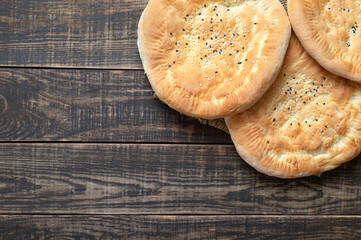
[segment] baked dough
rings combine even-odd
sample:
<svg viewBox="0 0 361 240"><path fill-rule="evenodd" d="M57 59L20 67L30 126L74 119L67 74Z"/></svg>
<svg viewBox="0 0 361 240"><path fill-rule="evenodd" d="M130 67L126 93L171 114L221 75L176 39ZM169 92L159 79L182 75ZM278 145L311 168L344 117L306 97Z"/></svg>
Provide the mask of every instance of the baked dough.
<svg viewBox="0 0 361 240"><path fill-rule="evenodd" d="M292 26L301 43L306 50L318 63L331 72L340 76L359 82L361 82L361 28L361 1L357 0L288 0L288 12Z"/></svg>
<svg viewBox="0 0 361 240"><path fill-rule="evenodd" d="M279 1L275 0L213 1L185 0L150 0L139 22L138 35L138 46L145 71L156 94L160 99L176 110L190 116L207 119L214 119L240 112L250 107L260 98L273 82L279 71L287 48L291 32L290 24L286 13Z"/></svg>
<svg viewBox="0 0 361 240"><path fill-rule="evenodd" d="M282 178L294 178L318 174L335 168L358 155L360 151L361 139L361 98L360 85L335 75L322 68L316 61L307 54L296 37L292 35L284 64L276 80L264 96L253 106L245 112L226 118L226 122L237 150L241 157L252 166L265 174Z"/></svg>

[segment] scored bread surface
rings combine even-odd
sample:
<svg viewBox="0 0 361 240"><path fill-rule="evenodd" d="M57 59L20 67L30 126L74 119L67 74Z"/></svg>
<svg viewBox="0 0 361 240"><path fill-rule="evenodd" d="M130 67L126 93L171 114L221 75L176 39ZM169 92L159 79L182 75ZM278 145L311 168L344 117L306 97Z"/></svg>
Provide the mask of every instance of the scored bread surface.
<svg viewBox="0 0 361 240"><path fill-rule="evenodd" d="M308 53L321 65L328 70L333 73L355 81L361 82L361 28L361 1L357 0L288 0L288 12L292 26L301 43Z"/></svg>
<svg viewBox="0 0 361 240"><path fill-rule="evenodd" d="M138 35L138 46L145 71L154 91L160 99L176 110L190 116L208 119L213 119L222 117L245 110L251 106L260 98L273 82L279 71L287 48L291 32L287 14L278 0L272 0L214 1L180 0L150 0L139 22Z"/></svg>
<svg viewBox="0 0 361 240"><path fill-rule="evenodd" d="M292 178L313 175L336 168L342 163L352 159L359 154L361 141L361 98L360 85L335 75L322 68L316 61L307 54L296 37L292 35L284 63L278 76L274 83L262 98L253 106L246 111L231 117L226 118L226 122L237 150L241 157L256 169L268 175L284 178Z"/></svg>

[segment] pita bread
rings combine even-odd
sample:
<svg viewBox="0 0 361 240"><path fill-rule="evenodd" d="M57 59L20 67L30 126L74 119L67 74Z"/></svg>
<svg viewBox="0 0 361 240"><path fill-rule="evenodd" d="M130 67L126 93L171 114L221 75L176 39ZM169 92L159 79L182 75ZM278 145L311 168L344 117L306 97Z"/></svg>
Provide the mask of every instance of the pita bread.
<svg viewBox="0 0 361 240"><path fill-rule="evenodd" d="M359 82L361 82L361 28L361 2L354 0L330 0L326 1L322 0L288 0L288 12L292 26L301 43L308 53L321 65L329 71L340 76Z"/></svg>
<svg viewBox="0 0 361 240"><path fill-rule="evenodd" d="M293 178L313 175L336 168L341 164L355 157L360 153L361 139L361 96L360 85L335 75L322 68L318 63L305 52L297 38L292 35L284 64L276 80L267 92L253 107L242 113L226 118L227 125L238 152L245 161L258 170L268 175L283 178Z"/></svg>
<svg viewBox="0 0 361 240"><path fill-rule="evenodd" d="M260 98L273 82L279 71L288 45L291 31L287 15L279 1L275 0L265 0L255 1L247 0L240 2L229 1L169 0L150 0L139 22L138 35L138 45L143 65L153 89L159 98L173 108L180 112L190 116L207 119L214 119L240 112L250 107Z"/></svg>

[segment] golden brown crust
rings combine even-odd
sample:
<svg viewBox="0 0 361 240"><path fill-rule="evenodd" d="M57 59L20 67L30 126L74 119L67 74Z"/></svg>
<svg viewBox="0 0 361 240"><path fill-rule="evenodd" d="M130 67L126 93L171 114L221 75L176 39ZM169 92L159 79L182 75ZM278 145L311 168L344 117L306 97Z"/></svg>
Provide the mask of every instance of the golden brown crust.
<svg viewBox="0 0 361 240"><path fill-rule="evenodd" d="M314 175L334 168L358 155L361 149L361 90L360 85L335 75L322 68L318 63L305 52L295 35L292 35L284 64L275 82L267 92L256 104L246 111L225 119L237 149L242 158L252 166L265 174L282 178L293 178Z"/></svg>
<svg viewBox="0 0 361 240"><path fill-rule="evenodd" d="M246 0L241 3L232 1L166 0L151 0L142 15L138 30L138 45L145 71L154 90L161 100L180 112L195 117L213 119L222 117L245 110L255 103L264 93L273 82L280 68L287 48L290 35L290 25L286 14L280 3L276 0L262 0L256 1Z"/></svg>
<svg viewBox="0 0 361 240"><path fill-rule="evenodd" d="M306 50L318 63L331 72L340 76L356 81L361 82L361 33L359 29L361 21L361 5L360 1L337 0L288 0L288 13L293 28L303 46Z"/></svg>

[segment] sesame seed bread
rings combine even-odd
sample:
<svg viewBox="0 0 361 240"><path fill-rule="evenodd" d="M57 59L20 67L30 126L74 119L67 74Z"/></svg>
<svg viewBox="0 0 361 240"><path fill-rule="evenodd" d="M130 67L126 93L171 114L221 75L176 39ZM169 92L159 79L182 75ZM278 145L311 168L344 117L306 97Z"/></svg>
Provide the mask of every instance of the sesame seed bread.
<svg viewBox="0 0 361 240"><path fill-rule="evenodd" d="M359 23L361 23L361 1L350 0L288 0L288 13L293 28L301 43L308 53L321 65L329 71L337 75L359 82L361 82L361 33L359 29Z"/></svg>
<svg viewBox="0 0 361 240"><path fill-rule="evenodd" d="M181 113L194 117L209 119L219 118L243 111L253 105L265 92L273 82L279 71L287 48L291 32L290 24L286 13L279 1L275 0L218 1L178 0L150 0L140 19L138 30L138 46L145 71L156 95L164 102Z"/></svg>
<svg viewBox="0 0 361 240"><path fill-rule="evenodd" d="M239 154L246 162L258 170L268 175L283 178L293 178L313 175L336 168L341 164L352 159L360 153L361 148L361 88L358 84L335 75L322 68L316 61L307 54L296 37L292 35L284 63L280 72L274 83L263 97L247 111L225 119L232 138Z"/></svg>

